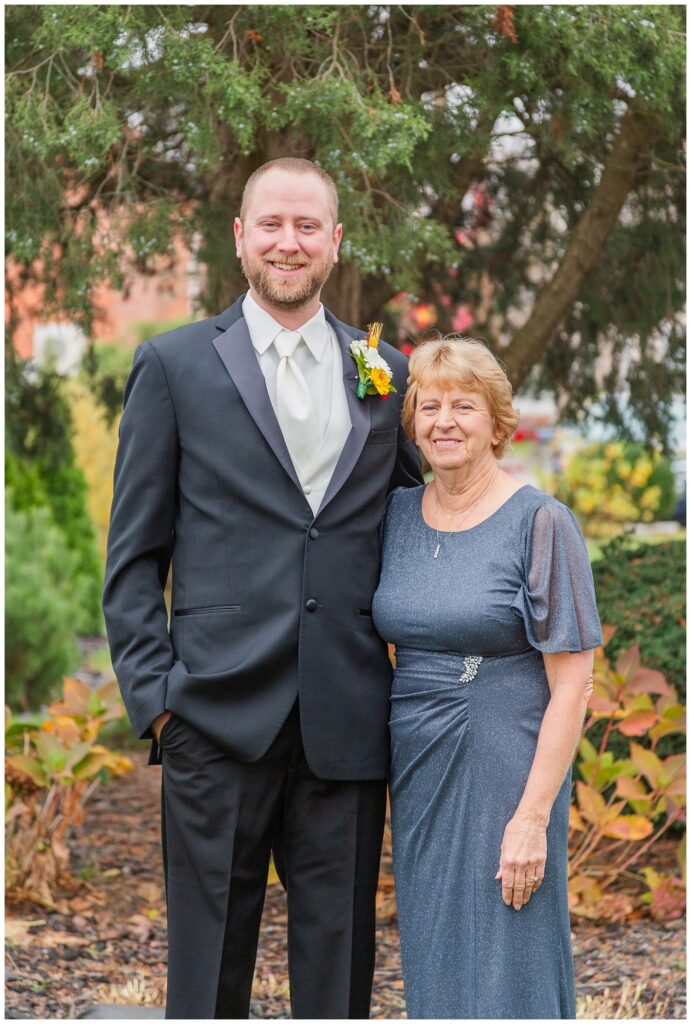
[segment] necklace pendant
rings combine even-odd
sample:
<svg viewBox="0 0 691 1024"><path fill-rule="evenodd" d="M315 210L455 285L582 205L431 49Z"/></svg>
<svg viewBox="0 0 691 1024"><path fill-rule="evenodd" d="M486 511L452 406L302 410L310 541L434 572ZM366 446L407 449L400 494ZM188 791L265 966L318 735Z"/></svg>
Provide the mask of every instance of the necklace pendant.
<svg viewBox="0 0 691 1024"><path fill-rule="evenodd" d="M433 557L435 559L437 559L440 549L441 545L438 543L436 546Z"/></svg>

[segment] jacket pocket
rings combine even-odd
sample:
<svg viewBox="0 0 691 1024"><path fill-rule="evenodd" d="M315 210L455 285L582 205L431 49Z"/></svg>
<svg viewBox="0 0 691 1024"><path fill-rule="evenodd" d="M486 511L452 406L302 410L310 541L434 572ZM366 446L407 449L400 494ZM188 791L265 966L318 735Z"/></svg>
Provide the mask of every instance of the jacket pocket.
<svg viewBox="0 0 691 1024"><path fill-rule="evenodd" d="M242 605L238 604L234 605L210 606L179 609L174 610L174 616L178 617L226 612L235 612L242 609Z"/></svg>
<svg viewBox="0 0 691 1024"><path fill-rule="evenodd" d="M371 430L366 441L366 445L381 444L391 444L397 442L398 432L398 427L394 428L375 430Z"/></svg>

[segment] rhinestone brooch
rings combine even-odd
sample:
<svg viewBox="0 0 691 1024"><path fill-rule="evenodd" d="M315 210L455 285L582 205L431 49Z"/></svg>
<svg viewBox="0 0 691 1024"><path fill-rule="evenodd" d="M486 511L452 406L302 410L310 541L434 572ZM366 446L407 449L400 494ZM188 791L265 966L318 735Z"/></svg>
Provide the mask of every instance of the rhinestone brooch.
<svg viewBox="0 0 691 1024"><path fill-rule="evenodd" d="M464 665L465 669L463 675L459 678L459 682L464 683L468 683L472 681L477 673L480 665L483 660L482 656L469 656L464 658Z"/></svg>

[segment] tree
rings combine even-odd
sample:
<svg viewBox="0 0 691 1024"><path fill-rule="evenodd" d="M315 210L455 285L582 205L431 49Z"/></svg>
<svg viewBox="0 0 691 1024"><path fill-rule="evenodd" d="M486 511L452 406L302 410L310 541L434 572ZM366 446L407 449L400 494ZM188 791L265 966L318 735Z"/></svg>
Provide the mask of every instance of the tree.
<svg viewBox="0 0 691 1024"><path fill-rule="evenodd" d="M438 327L447 331L464 309L466 323L501 355L516 386L549 387L570 416L594 401L619 430L665 441L669 430L669 400L683 381L684 197L683 140L684 12L681 6L490 5L388 6L16 6L7 8L7 243L21 283L38 278L46 287L46 299L90 327L93 282L106 278L121 286L133 269L150 273L180 231L207 268L203 303L210 312L224 307L243 287L230 238L244 180L262 162L286 153L316 159L337 179L345 232L342 259L324 297L336 312L356 324L378 318L389 299L405 291L435 300ZM636 415L632 424L618 400L625 388Z"/></svg>

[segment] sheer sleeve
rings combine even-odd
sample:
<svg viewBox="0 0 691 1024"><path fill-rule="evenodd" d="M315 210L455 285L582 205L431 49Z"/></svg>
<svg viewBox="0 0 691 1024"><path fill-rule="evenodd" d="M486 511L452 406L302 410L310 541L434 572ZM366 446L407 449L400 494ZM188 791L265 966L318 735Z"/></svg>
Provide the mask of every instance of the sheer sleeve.
<svg viewBox="0 0 691 1024"><path fill-rule="evenodd" d="M576 652L588 650L601 645L602 637L595 596L593 577L588 553L579 527L570 509L556 501L549 501L537 509L527 541L525 579L511 606L520 612L524 620L527 636L531 646L544 653Z"/></svg>

